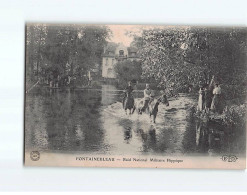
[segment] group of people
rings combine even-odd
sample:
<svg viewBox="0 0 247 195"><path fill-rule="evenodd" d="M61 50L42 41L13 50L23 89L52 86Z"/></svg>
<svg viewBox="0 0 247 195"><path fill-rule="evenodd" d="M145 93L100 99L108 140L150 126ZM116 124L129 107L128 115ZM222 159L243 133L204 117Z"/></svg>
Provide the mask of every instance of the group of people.
<svg viewBox="0 0 247 195"><path fill-rule="evenodd" d="M214 84L214 88L213 90L211 85L202 86L204 85L200 84L199 94L198 105L197 110L202 112L203 111L207 112L210 110L217 113L221 112L221 99L222 99L221 95L222 91L220 85L217 83ZM154 94L152 90L150 89L150 85L148 84L146 84L146 88L144 90L144 103L141 111L144 112L147 108L150 101L153 100L154 96ZM134 98L132 93L134 89L131 81L129 81L127 87L125 88L123 100L122 102L124 107L124 102L127 96L132 96L130 97Z"/></svg>
<svg viewBox="0 0 247 195"><path fill-rule="evenodd" d="M146 84L146 88L144 90L144 104L141 110L142 112L146 112L145 111L147 108L150 101L153 100L154 96L154 92L151 89L149 84ZM129 81L127 86L124 91L124 95L122 103L123 103L124 106L124 104L125 98L128 96L132 96L130 97L134 98L132 93L134 89L132 85L132 83L133 82Z"/></svg>
<svg viewBox="0 0 247 195"><path fill-rule="evenodd" d="M220 85L217 83L214 84L214 88L213 91L209 85L203 86L200 83L199 95L198 104L198 108L197 106L198 111L203 111L207 112L210 110L217 113L221 112L221 98L222 91Z"/></svg>

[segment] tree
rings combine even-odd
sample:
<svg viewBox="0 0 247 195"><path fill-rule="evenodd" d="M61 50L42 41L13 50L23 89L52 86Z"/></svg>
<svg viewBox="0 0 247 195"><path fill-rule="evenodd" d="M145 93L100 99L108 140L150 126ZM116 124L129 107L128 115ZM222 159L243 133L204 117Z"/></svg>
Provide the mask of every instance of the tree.
<svg viewBox="0 0 247 195"><path fill-rule="evenodd" d="M78 38L76 55L77 53L77 62L79 66L77 66L77 72L80 72L82 76L84 74L88 71L94 68L95 68L96 64L101 64L101 56L104 50L104 47L107 43L106 39L110 36L111 32L106 26L86 26L82 28L81 28L79 34L80 32L80 37Z"/></svg>
<svg viewBox="0 0 247 195"><path fill-rule="evenodd" d="M179 28L157 28L143 31L141 37L135 37L133 44L139 48L140 56L142 63L142 74L144 78L155 78L159 86L173 91L180 92L186 91L189 85L197 86L201 82L208 84L213 76L215 76L219 82L226 84L238 83L239 84L246 81L246 29L236 28L197 28L193 27L189 28ZM240 76L242 81L237 78Z"/></svg>
<svg viewBox="0 0 247 195"><path fill-rule="evenodd" d="M40 66L42 59L42 52L44 49L46 33L46 26L39 24L35 24L33 25L27 25L26 28L26 73L27 81L32 83L33 81L37 82L41 68Z"/></svg>
<svg viewBox="0 0 247 195"><path fill-rule="evenodd" d="M55 25L35 24L31 24L27 26L27 67L27 75L32 81L35 75L37 79L43 79L47 80L52 79L56 79L59 77L65 77L69 75L79 82L91 69L95 68L96 64L100 64L101 56L103 52L104 45L106 45L106 39L111 35L111 31L104 25L99 26L93 25L92 26L86 25Z"/></svg>
<svg viewBox="0 0 247 195"><path fill-rule="evenodd" d="M117 75L117 77L121 86L122 87L126 85L128 81L132 81L133 80L137 81L141 79L141 74L142 70L141 66L141 62L139 61L124 60L119 62L115 65L114 69Z"/></svg>

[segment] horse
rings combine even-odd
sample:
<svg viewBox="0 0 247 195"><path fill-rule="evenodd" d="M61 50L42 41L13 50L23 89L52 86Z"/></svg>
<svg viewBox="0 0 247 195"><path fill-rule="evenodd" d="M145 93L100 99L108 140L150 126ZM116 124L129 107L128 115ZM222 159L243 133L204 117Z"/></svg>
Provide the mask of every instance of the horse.
<svg viewBox="0 0 247 195"><path fill-rule="evenodd" d="M160 103L162 103L166 105L167 106L169 106L169 102L166 95L165 94L161 95L158 99L153 98L155 99L150 100L149 104L148 105L148 112L151 120L152 115L153 117L153 123L155 123L156 118L158 111L158 107ZM144 104L144 100L142 100L138 102L134 108L135 110L135 107L138 114L142 114L142 109Z"/></svg>
<svg viewBox="0 0 247 195"><path fill-rule="evenodd" d="M123 102L123 109L125 110L126 116L127 114L127 109L129 109L129 114L133 114L133 113L135 109L134 100L133 96L129 93L126 93L126 96Z"/></svg>
<svg viewBox="0 0 247 195"><path fill-rule="evenodd" d="M155 123L156 118L158 111L158 107L160 103L162 103L166 105L167 106L169 106L169 102L166 95L165 94L161 95L157 100L154 99L153 101L149 102L149 107L148 105L150 118L153 116L153 123Z"/></svg>

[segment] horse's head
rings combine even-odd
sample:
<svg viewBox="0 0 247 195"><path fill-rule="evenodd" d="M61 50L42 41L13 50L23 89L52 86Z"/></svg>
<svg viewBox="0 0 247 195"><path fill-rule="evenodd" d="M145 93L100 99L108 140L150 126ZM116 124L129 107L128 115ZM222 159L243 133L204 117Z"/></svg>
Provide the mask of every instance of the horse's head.
<svg viewBox="0 0 247 195"><path fill-rule="evenodd" d="M169 102L166 95L164 94L160 96L159 101L160 102L166 105L167 106L169 106Z"/></svg>

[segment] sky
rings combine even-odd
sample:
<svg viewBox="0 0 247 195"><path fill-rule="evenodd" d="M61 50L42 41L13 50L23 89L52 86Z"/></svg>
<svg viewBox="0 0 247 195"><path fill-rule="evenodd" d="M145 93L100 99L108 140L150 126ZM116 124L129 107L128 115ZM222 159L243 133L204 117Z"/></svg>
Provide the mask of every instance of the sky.
<svg viewBox="0 0 247 195"><path fill-rule="evenodd" d="M120 43L121 42L126 46L130 46L130 44L133 40L133 37L132 37L126 34L131 31L132 32L137 32L139 30L139 26L135 25L107 25L110 29L112 32L112 36L110 40L108 40L116 43Z"/></svg>
<svg viewBox="0 0 247 195"><path fill-rule="evenodd" d="M112 36L110 40L109 41L117 43L123 43L126 47L130 46L130 45L133 40L133 36L130 36L134 34L138 35L141 35L141 31L144 29L148 29L159 28L169 28L173 26L169 26L151 25L107 25L110 29L112 32Z"/></svg>

